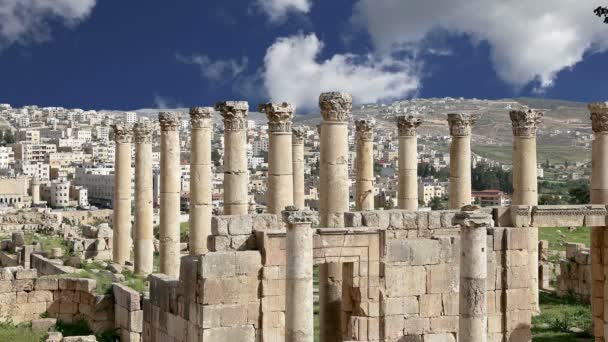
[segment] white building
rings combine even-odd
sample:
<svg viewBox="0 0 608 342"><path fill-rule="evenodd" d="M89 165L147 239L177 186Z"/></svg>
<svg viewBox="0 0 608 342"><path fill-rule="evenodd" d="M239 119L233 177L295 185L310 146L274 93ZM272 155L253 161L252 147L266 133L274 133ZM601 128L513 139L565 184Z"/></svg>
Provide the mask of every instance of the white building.
<svg viewBox="0 0 608 342"><path fill-rule="evenodd" d="M50 178L50 164L43 162L25 162L21 160L15 160L15 173L23 175L30 177L36 177L42 181L49 180Z"/></svg>
<svg viewBox="0 0 608 342"><path fill-rule="evenodd" d="M131 124L135 124L137 121L137 113L135 112L124 112L123 117L125 123Z"/></svg>
<svg viewBox="0 0 608 342"><path fill-rule="evenodd" d="M0 169L7 169L12 166L15 161L13 149L9 147L0 147Z"/></svg>

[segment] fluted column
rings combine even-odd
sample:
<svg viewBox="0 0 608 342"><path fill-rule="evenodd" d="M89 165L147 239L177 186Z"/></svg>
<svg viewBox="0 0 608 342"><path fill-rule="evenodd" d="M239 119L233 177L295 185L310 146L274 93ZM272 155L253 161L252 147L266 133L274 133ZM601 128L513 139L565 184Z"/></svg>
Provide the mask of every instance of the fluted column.
<svg viewBox="0 0 608 342"><path fill-rule="evenodd" d="M356 188L355 207L357 211L374 210L374 185L375 181L374 174L373 143L373 132L375 124L375 120L368 120L364 119L355 121L356 129L356 162L355 166L356 174Z"/></svg>
<svg viewBox="0 0 608 342"><path fill-rule="evenodd" d="M131 171L131 152L132 130L129 126L120 124L112 125L115 143L114 188L113 219L113 262L123 265L130 257L131 234Z"/></svg>
<svg viewBox="0 0 608 342"><path fill-rule="evenodd" d="M487 342L487 314L486 291L487 265L487 230L492 224L491 216L477 211L456 213L455 222L461 226L460 237L460 272L459 305L459 321L458 340L470 342Z"/></svg>
<svg viewBox="0 0 608 342"><path fill-rule="evenodd" d="M180 117L179 113L175 112L160 112L159 119L161 130L160 191L160 272L175 278L179 277L180 261L180 190L181 186L180 147L179 137Z"/></svg>
<svg viewBox="0 0 608 342"><path fill-rule="evenodd" d="M286 332L285 341L296 342L313 342L314 338L313 273L313 255L312 224L316 217L314 212L298 210L293 206L289 206L283 213L283 219L287 225L286 242L287 259L286 272L286 297L285 326Z"/></svg>
<svg viewBox="0 0 608 342"><path fill-rule="evenodd" d="M215 109L221 113L224 119L224 161L223 165L224 171L224 215L247 215L249 206L248 185L248 173L246 148L247 140L247 129L248 103L244 101L227 101L223 102L219 102L215 105Z"/></svg>
<svg viewBox="0 0 608 342"><path fill-rule="evenodd" d="M450 148L450 165L449 188L449 201L450 209L460 209L462 206L471 204L471 130L473 125L477 119L479 115L471 114L462 114L448 114L448 123L452 140Z"/></svg>
<svg viewBox="0 0 608 342"><path fill-rule="evenodd" d="M30 185L30 189L32 200L32 204L36 204L40 202L40 181L35 175L31 180Z"/></svg>
<svg viewBox="0 0 608 342"><path fill-rule="evenodd" d="M604 341L607 335L608 327L608 313L605 308L608 308L608 298L604 294L608 289L608 282L606 276L608 273L608 239L604 238L606 227L592 227L591 236L592 287L591 291L592 299L592 308L594 327L594 335L597 341ZM594 139L592 145L592 168L590 194L590 199L592 204L608 204L608 102L589 103L589 109L591 114L592 128L594 135Z"/></svg>
<svg viewBox="0 0 608 342"><path fill-rule="evenodd" d="M517 205L538 205L536 133L538 125L543 114L541 111L529 110L516 110L509 113L512 123L514 139L513 152L513 190L512 204ZM531 306L534 311L539 311L539 293L538 274L539 270L538 261L538 227L528 227L528 264L530 268L530 288L532 300Z"/></svg>
<svg viewBox="0 0 608 342"><path fill-rule="evenodd" d="M408 116L398 116L397 121L399 141L399 157L398 161L399 171L398 196L398 207L402 209L414 211L418 209L418 167L417 144L417 129L422 122L421 118L410 115Z"/></svg>
<svg viewBox="0 0 608 342"><path fill-rule="evenodd" d="M305 209L305 192L304 169L304 142L306 131L301 127L292 128L292 152L293 186L293 196L294 206L298 209Z"/></svg>
<svg viewBox="0 0 608 342"><path fill-rule="evenodd" d="M267 212L279 215L287 206L293 206L293 176L292 153L292 120L295 109L294 105L284 102L282 103L268 103L259 105L259 111L267 115L269 128L268 165L267 188Z"/></svg>
<svg viewBox="0 0 608 342"><path fill-rule="evenodd" d="M189 251L190 255L197 255L206 253L208 251L207 244L208 237L211 233L212 201L212 182L213 176L212 171L211 148L211 144L213 133L213 114L216 110L212 107L194 107L190 109L191 127L191 153L190 176L189 243Z"/></svg>
<svg viewBox="0 0 608 342"><path fill-rule="evenodd" d="M324 228L344 227L344 212L349 211L349 187L350 183L348 175L348 123L352 106L352 99L349 93L329 92L320 94L319 101L323 123L320 129L321 142L320 151L320 179L319 190L320 202L319 207L320 225ZM342 342L341 323L342 265L338 263L329 263L320 265L319 293L320 307L320 331L321 341L328 342Z"/></svg>
<svg viewBox="0 0 608 342"><path fill-rule="evenodd" d="M152 137L153 127L149 122L135 124L134 130L135 150L135 223L134 246L134 268L136 273L143 274L149 274L153 272L153 255L154 251L153 238L153 191L152 168Z"/></svg>

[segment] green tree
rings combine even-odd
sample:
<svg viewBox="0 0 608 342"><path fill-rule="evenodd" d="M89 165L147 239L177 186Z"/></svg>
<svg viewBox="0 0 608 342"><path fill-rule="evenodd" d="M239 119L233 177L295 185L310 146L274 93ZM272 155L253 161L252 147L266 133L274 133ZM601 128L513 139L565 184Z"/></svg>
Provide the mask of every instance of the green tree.
<svg viewBox="0 0 608 342"><path fill-rule="evenodd" d="M590 204L590 193L589 184L586 182L577 181L568 191L569 196L570 194L570 204Z"/></svg>
<svg viewBox="0 0 608 342"><path fill-rule="evenodd" d="M213 149L211 153L211 158L215 166L218 166L221 158L221 155L217 149Z"/></svg>
<svg viewBox="0 0 608 342"><path fill-rule="evenodd" d="M429 205L432 210L445 210L446 208L446 206L444 201L445 200L440 197L433 197L430 201L430 205Z"/></svg>
<svg viewBox="0 0 608 342"><path fill-rule="evenodd" d="M473 189L478 190L497 189L509 194L513 192L512 179L511 171L506 171L498 166L490 166L486 163L479 163L472 171L472 185Z"/></svg>
<svg viewBox="0 0 608 342"><path fill-rule="evenodd" d="M556 195L544 194L539 197L539 204L542 205L551 205L564 204L564 201L558 196Z"/></svg>

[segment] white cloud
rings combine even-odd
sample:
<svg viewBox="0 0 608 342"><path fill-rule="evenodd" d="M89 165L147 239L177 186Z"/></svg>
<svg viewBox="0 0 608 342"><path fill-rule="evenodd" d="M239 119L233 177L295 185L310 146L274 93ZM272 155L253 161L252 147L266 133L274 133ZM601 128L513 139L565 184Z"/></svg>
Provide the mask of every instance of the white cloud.
<svg viewBox="0 0 608 342"><path fill-rule="evenodd" d="M49 22L55 22L59 21L68 26L74 25L86 19L90 14L97 0L0 0L0 48L6 47L14 43L40 42L50 39L51 29L50 31Z"/></svg>
<svg viewBox="0 0 608 342"><path fill-rule="evenodd" d="M377 49L384 52L405 49L410 49L420 46L430 33L437 30L444 30L453 34L467 34L475 42L484 41L488 43L491 49L491 58L498 75L507 82L516 86L521 86L537 80L541 88L548 87L553 84L556 75L559 71L573 66L582 60L586 52L604 51L608 49L608 34L604 25L593 18L593 6L584 1L576 0L520 0L498 1L476 0L357 0L353 20L367 29Z"/></svg>
<svg viewBox="0 0 608 342"><path fill-rule="evenodd" d="M234 59L222 60L211 60L208 56L202 55L185 56L180 54L176 54L176 59L180 62L188 64L193 64L198 66L203 77L215 81L219 81L236 78L246 70L248 63L248 59L243 56L240 62Z"/></svg>
<svg viewBox="0 0 608 342"><path fill-rule="evenodd" d="M416 91L419 85L419 81L416 75L415 65L410 61L397 61L389 57L377 58L371 55L359 56L348 54L337 54L326 60L317 61L323 46L315 34L299 35L280 38L267 50L264 61L263 82L268 94L273 101L289 101L294 103L304 110L310 110L316 108L319 94L325 91L343 91L351 93L355 102L360 103L367 103L405 97Z"/></svg>
<svg viewBox="0 0 608 342"><path fill-rule="evenodd" d="M311 5L312 0L257 0L257 4L263 12L264 12L268 15L271 22L280 22L284 20L289 12L298 13L307 13L310 11Z"/></svg>

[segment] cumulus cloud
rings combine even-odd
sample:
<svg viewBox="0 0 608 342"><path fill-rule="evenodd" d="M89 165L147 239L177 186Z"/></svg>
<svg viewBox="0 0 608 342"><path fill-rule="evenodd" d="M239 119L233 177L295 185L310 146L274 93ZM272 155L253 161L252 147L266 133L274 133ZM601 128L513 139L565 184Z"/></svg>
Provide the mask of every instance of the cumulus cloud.
<svg viewBox="0 0 608 342"><path fill-rule="evenodd" d="M377 49L386 52L419 47L430 34L438 30L456 34L466 34L475 42L486 41L491 49L491 58L497 74L505 81L515 86L522 86L536 80L542 89L552 85L559 71L573 66L582 60L586 52L604 51L608 49L608 36L605 25L593 19L592 6L578 0L521 0L499 1L475 0L430 0L426 1L406 0L359 0L356 4L353 19L368 31Z"/></svg>
<svg viewBox="0 0 608 342"><path fill-rule="evenodd" d="M222 60L211 60L208 56L202 55L185 56L178 53L175 58L180 62L188 64L192 64L198 66L203 77L215 81L219 81L233 79L243 73L246 69L248 64L248 60L246 57L242 57L240 62L234 59Z"/></svg>
<svg viewBox="0 0 608 342"><path fill-rule="evenodd" d="M323 43L313 34L305 35L300 34L289 37L280 38L267 50L264 61L263 82L269 97L274 101L289 101L294 103L304 110L316 109L319 93L326 91L344 91L352 93L355 103L368 103L405 97L411 95L418 89L419 80L416 74L415 64L411 61L398 61L388 56L380 58L370 55L359 56L351 54L337 54L326 60L318 60L318 56L323 47Z"/></svg>
<svg viewBox="0 0 608 342"><path fill-rule="evenodd" d="M309 13L311 6L311 0L257 0L257 4L262 11L267 14L271 22L279 22L283 21L286 17L288 13Z"/></svg>
<svg viewBox="0 0 608 342"><path fill-rule="evenodd" d="M72 26L86 19L90 14L97 0L0 0L0 49L15 43L41 42L50 39L51 33L49 22L60 22L68 26Z"/></svg>

